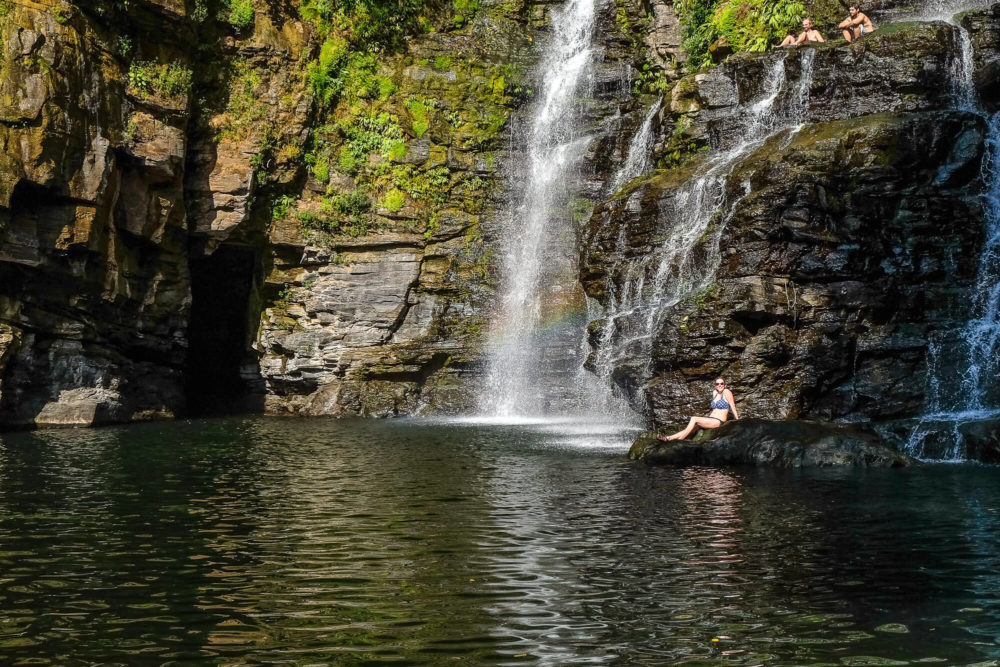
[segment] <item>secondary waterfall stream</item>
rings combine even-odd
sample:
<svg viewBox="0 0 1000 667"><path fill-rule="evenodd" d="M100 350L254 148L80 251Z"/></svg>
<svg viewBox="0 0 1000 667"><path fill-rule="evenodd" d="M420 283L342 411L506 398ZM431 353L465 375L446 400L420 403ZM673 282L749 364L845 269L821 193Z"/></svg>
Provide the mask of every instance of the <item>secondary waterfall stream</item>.
<svg viewBox="0 0 1000 667"><path fill-rule="evenodd" d="M653 125L657 115L662 106L662 97L651 106L631 143L624 163L621 168L617 171L609 189L611 194L617 192L625 183L646 173L652 168L652 153L654 141Z"/></svg>
<svg viewBox="0 0 1000 667"><path fill-rule="evenodd" d="M596 353L590 364L599 376L610 384L617 369L630 365L640 387L648 380L653 340L669 307L710 284L720 259L719 239L725 222L726 213L737 201L727 201L726 193L731 172L737 163L777 133L795 128L802 121L807 110L815 51L805 47L797 56L777 51L763 89L751 99L742 101L726 135L735 139L732 143L722 143L675 195L671 209L662 213L666 238L651 255L628 259L626 265L613 268L625 277L620 281L611 281ZM787 60L800 57L798 79L790 82L786 74ZM623 226L618 239L618 255L622 257L627 231ZM632 402L642 404L642 396L636 396ZM706 252L700 256L694 251L699 247ZM630 196L642 195L638 190Z"/></svg>
<svg viewBox="0 0 1000 667"><path fill-rule="evenodd" d="M970 294L970 316L962 330L939 332L930 342L928 353L928 375L925 412L911 433L906 449L915 456L926 456L928 441L937 438L951 443L943 457L950 459L962 459L965 453L960 425L965 422L995 415L1000 407L1000 396L990 389L1000 368L1000 249L1000 112L990 113L981 103L973 81L974 67L972 41L966 29L953 18L956 7L931 7L931 18L942 18L941 12L952 12L944 15L957 29L958 43L952 66L953 92L956 108L980 116L987 124L986 149L981 168L983 225L983 240L977 267L977 277Z"/></svg>

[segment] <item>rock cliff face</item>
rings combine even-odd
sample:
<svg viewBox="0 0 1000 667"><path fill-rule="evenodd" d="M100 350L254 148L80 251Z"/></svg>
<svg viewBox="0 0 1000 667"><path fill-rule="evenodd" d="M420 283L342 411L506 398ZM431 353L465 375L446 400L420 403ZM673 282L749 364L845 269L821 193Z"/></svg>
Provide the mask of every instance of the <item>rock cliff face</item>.
<svg viewBox="0 0 1000 667"><path fill-rule="evenodd" d="M332 186L343 193L388 176L382 200L376 204L374 233L317 236L290 216L277 221L268 234L270 269L266 279L273 300L265 306L255 343L265 390L264 410L276 414L386 416L417 413L451 413L474 409L482 368L483 344L494 295L501 217L510 214L511 187L523 173L525 137L522 131L544 73L532 69L539 45L548 38L549 4L522 5L518 13L481 10L464 31L425 35L404 54L382 62L380 69L398 88L374 109L400 119L401 148L366 172L352 173L332 164L327 184L313 174L306 181L297 206L300 215L322 210L322 192ZM586 102L585 118L592 131L590 153L578 182L568 184L578 216L586 217L594 204L606 195L605 184L617 165L610 155L624 156L641 111L635 108L628 70L639 57L670 57L669 35L640 40L650 29L639 2L601 3L592 98ZM670 24L669 11L658 25Z"/></svg>
<svg viewBox="0 0 1000 667"><path fill-rule="evenodd" d="M181 384L190 296L183 178L189 103L186 94L141 98L128 86L127 68L111 51L115 33L81 7L52 3L4 3L0 27L0 146L0 302L2 377L1 421L8 423L90 423L175 414L184 405ZM137 30L145 24L167 25L185 33L175 7L149 5L136 9ZM183 68L183 52L167 53Z"/></svg>
<svg viewBox="0 0 1000 667"><path fill-rule="evenodd" d="M356 414L380 416L426 410L453 411L467 405L493 290L493 223L506 206L506 192L522 148L512 128L538 86L531 69L548 29L550 5L517 1L427 3L418 33L380 47L347 42L350 26L330 23L315 6L248 3L241 19L228 4L88 1L1 4L0 169L0 425L94 424L241 408L283 414ZM602 197L613 154L624 154L637 118L628 70L645 57L670 66L678 46L676 18L669 5L658 4L654 31L639 0L625 0L601 5L601 59L589 118L601 147L580 184L581 210Z"/></svg>
<svg viewBox="0 0 1000 667"><path fill-rule="evenodd" d="M417 28L368 46L313 4L227 3L222 7L176 0L0 2L0 426L103 423L238 409L280 414L377 416L468 410L480 375L483 339L494 299L499 233L524 158L521 128L536 101L540 73L533 70L556 3L490 0L424 3ZM609 309L634 283L665 278L655 259L681 229L677 209L707 174L721 188L702 229L688 243L684 271L701 276L677 299L656 302L647 342L636 343L612 316L591 326L592 368L620 387L657 424L703 409L705 381L720 372L731 377L750 416L883 420L916 416L922 406L928 339L963 322L982 232L982 169L987 129L980 116L954 110L961 47L956 27L937 22L887 26L859 41L735 56L712 70L683 76L680 26L672 2L601 1L592 99L582 100L588 144L580 175L567 185L580 238L580 283L591 300ZM985 110L1000 108L1000 6L960 17L972 45L972 82ZM657 101L652 158L660 168L614 191L615 177L647 112Z"/></svg>
<svg viewBox="0 0 1000 667"><path fill-rule="evenodd" d="M677 423L679 415L704 413L712 377L725 375L742 403L741 414L771 418L882 420L921 414L926 384L928 340L936 332L955 330L968 318L969 287L975 278L983 228L982 174L987 126L980 115L955 110L958 34L953 25L916 23L891 26L849 46L843 42L733 58L710 72L681 79L663 107L658 150L665 162L684 162L635 181L599 208L589 222L581 276L589 294L609 307L609 319L592 324L593 366L611 358L609 374L657 424ZM647 359L635 360L625 317L614 320L614 306L626 283L653 279L663 248L677 243L683 216L677 212L691 182L734 155L712 216L682 258L690 273L704 277L677 301L655 305ZM984 100L992 99L994 79L983 73L995 63L995 10L965 15L975 47L975 85ZM747 110L768 100L768 82L779 76L786 82L770 98L773 134L740 153Z"/></svg>

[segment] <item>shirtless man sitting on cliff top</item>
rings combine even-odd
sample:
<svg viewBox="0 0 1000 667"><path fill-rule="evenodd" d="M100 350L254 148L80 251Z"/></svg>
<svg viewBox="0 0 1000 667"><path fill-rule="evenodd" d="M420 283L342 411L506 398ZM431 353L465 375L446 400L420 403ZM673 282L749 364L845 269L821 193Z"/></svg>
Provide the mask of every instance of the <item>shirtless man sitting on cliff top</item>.
<svg viewBox="0 0 1000 667"><path fill-rule="evenodd" d="M811 19L807 18L802 21L803 31L794 44L800 44L804 42L819 42L821 43L825 41L821 34L813 26Z"/></svg>
<svg viewBox="0 0 1000 667"><path fill-rule="evenodd" d="M875 28L868 16L860 11L858 5L851 5L849 8L849 17L840 23L839 27L843 28L843 36L849 42L865 34L871 33Z"/></svg>

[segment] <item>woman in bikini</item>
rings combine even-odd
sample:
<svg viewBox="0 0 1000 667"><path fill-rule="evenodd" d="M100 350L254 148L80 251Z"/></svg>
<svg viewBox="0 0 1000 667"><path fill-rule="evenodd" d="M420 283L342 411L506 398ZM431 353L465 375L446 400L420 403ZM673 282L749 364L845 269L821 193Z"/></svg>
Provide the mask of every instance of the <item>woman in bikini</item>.
<svg viewBox="0 0 1000 667"><path fill-rule="evenodd" d="M720 427L728 418L731 411L734 419L738 420L739 416L735 404L735 400L732 393L726 386L724 379L720 377L715 380L710 409L710 415L705 417L691 417L686 428L670 436L658 436L658 439L664 441L685 439L700 428L713 429Z"/></svg>

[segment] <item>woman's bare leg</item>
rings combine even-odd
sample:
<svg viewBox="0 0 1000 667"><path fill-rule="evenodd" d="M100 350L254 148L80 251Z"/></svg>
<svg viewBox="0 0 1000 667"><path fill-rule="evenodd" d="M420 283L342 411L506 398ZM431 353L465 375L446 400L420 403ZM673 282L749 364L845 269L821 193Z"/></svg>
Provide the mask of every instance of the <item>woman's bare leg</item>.
<svg viewBox="0 0 1000 667"><path fill-rule="evenodd" d="M718 420L713 418L703 417L691 417L687 427L681 431L661 439L668 440L682 440L688 437L699 428L711 429L718 428L722 423Z"/></svg>
<svg viewBox="0 0 1000 667"><path fill-rule="evenodd" d="M666 437L665 440L672 440L685 439L694 431L697 426L695 417L691 417L686 428L669 436Z"/></svg>

